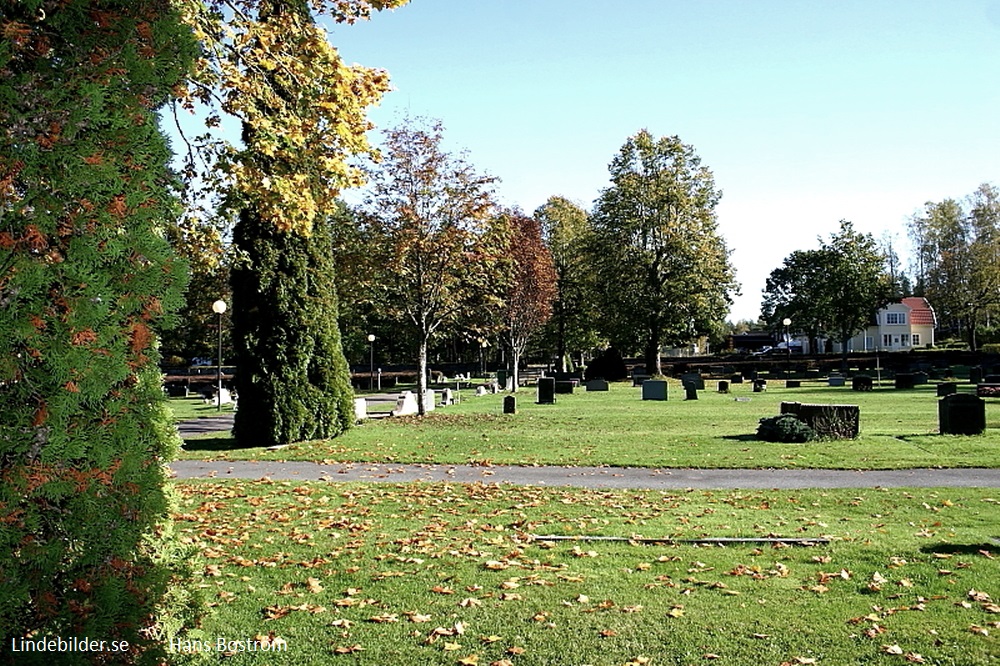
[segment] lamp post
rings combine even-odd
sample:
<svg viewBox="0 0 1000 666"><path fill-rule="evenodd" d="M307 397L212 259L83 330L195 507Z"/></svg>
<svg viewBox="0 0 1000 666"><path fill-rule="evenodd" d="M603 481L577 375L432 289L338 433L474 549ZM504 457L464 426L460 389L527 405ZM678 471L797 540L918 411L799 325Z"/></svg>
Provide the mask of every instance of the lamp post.
<svg viewBox="0 0 1000 666"><path fill-rule="evenodd" d="M376 338L375 334L370 334L366 337L370 344L370 390L374 391L375 385L374 362L374 342Z"/></svg>
<svg viewBox="0 0 1000 666"><path fill-rule="evenodd" d="M212 309L218 316L218 324L217 375L217 393L216 397L217 405L217 411L221 412L222 398L222 315L227 311L227 305L225 301L218 299L212 305Z"/></svg>
<svg viewBox="0 0 1000 666"><path fill-rule="evenodd" d="M791 323L791 319L786 317L782 321L784 328L784 338L786 346L786 380L790 373L790 348L789 327Z"/></svg>

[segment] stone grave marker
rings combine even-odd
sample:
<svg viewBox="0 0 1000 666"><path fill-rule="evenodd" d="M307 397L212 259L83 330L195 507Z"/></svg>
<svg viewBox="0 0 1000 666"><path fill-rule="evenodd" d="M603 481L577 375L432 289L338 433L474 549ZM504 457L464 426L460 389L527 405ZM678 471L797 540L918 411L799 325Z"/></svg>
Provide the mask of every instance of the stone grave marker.
<svg viewBox="0 0 1000 666"><path fill-rule="evenodd" d="M975 435L984 433L986 427L985 400L973 395L956 393L943 397L939 402L939 430L941 434Z"/></svg>
<svg viewBox="0 0 1000 666"><path fill-rule="evenodd" d="M418 407L416 397L414 393L410 391L404 391L398 396L395 407L390 414L393 416L401 416L414 415L418 413Z"/></svg>
<svg viewBox="0 0 1000 666"><path fill-rule="evenodd" d="M663 380L646 379L642 384L642 400L659 400L664 401L668 399L667 381Z"/></svg>
<svg viewBox="0 0 1000 666"><path fill-rule="evenodd" d="M609 385L607 381L603 379L595 379L586 383L585 387L587 392L594 391L609 391Z"/></svg>

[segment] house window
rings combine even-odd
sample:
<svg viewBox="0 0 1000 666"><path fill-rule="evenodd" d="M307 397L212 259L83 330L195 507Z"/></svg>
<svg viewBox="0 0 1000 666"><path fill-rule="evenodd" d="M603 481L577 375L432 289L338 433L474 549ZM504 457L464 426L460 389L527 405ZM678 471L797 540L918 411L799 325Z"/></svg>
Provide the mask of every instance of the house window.
<svg viewBox="0 0 1000 666"><path fill-rule="evenodd" d="M901 334L900 338L901 346L905 347L909 347L909 338L910 338L909 334Z"/></svg>
<svg viewBox="0 0 1000 666"><path fill-rule="evenodd" d="M889 334L884 334L883 337L883 348L887 348L892 346L892 336Z"/></svg>
<svg viewBox="0 0 1000 666"><path fill-rule="evenodd" d="M912 343L914 347L916 347L920 345L920 335L918 334L912 334Z"/></svg>
<svg viewBox="0 0 1000 666"><path fill-rule="evenodd" d="M906 314L901 312L887 312L885 316L885 323L888 325L906 325Z"/></svg>

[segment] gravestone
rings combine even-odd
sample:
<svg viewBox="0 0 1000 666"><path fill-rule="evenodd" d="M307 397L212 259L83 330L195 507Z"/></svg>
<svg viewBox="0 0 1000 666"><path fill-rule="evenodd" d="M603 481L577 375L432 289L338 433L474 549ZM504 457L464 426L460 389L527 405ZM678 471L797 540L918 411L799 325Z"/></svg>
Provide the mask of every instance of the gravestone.
<svg viewBox="0 0 1000 666"><path fill-rule="evenodd" d="M512 395L509 395L504 398L503 403L503 414L516 414L516 397Z"/></svg>
<svg viewBox="0 0 1000 666"><path fill-rule="evenodd" d="M454 405L455 402L452 390L450 388L446 388L442 390L441 401L441 406L447 406Z"/></svg>
<svg viewBox="0 0 1000 666"><path fill-rule="evenodd" d="M988 374L990 375L985 375L980 383L993 384L1000 384L1000 375L994 374Z"/></svg>
<svg viewBox="0 0 1000 666"><path fill-rule="evenodd" d="M644 381L650 378L645 366L636 366L632 368L631 375L633 382L633 386L641 386Z"/></svg>
<svg viewBox="0 0 1000 666"><path fill-rule="evenodd" d="M914 378L913 374L907 373L900 373L895 376L895 389L914 389Z"/></svg>
<svg viewBox="0 0 1000 666"><path fill-rule="evenodd" d="M986 428L985 401L978 397L970 394L960 394L957 393L943 397L939 402L939 430L941 434L950 434L969 435L982 434Z"/></svg>
<svg viewBox="0 0 1000 666"><path fill-rule="evenodd" d="M852 390L857 391L871 391L873 388L873 380L871 376L867 375L857 375L852 378Z"/></svg>
<svg viewBox="0 0 1000 666"><path fill-rule="evenodd" d="M647 379L642 384L642 400L668 400L668 395L667 382L664 380L657 380Z"/></svg>
<svg viewBox="0 0 1000 666"><path fill-rule="evenodd" d="M414 415L418 413L418 407L416 397L414 393L410 391L404 391L398 396L395 407L390 414L393 416L401 416Z"/></svg>
<svg viewBox="0 0 1000 666"><path fill-rule="evenodd" d="M429 412L434 410L436 405L436 392L432 389L427 389L424 394L424 406L425 412Z"/></svg>
<svg viewBox="0 0 1000 666"><path fill-rule="evenodd" d="M744 380L743 374L731 374L730 380L732 384L742 384Z"/></svg>
<svg viewBox="0 0 1000 666"><path fill-rule="evenodd" d="M488 394L488 390L487 387L483 386L478 386L476 389L475 396L480 397L484 396Z"/></svg>
<svg viewBox="0 0 1000 666"><path fill-rule="evenodd" d="M833 387L841 387L845 386L845 379L842 375L836 374L831 374L828 378L828 386Z"/></svg>
<svg viewBox="0 0 1000 666"><path fill-rule="evenodd" d="M595 379L586 383L585 387L587 392L594 391L609 391L609 385L607 381L602 379Z"/></svg>
<svg viewBox="0 0 1000 666"><path fill-rule="evenodd" d="M556 394L572 394L574 390L575 383L571 380L555 380L555 386L554 390Z"/></svg>
<svg viewBox="0 0 1000 666"><path fill-rule="evenodd" d="M354 412L356 421L361 421L368 418L367 409L367 402L366 398L354 398Z"/></svg>
<svg viewBox="0 0 1000 666"><path fill-rule="evenodd" d="M788 379L790 380L786 380L786 388L801 388L801 380L794 380Z"/></svg>
<svg viewBox="0 0 1000 666"><path fill-rule="evenodd" d="M686 395L685 400L698 400L698 390L695 385L691 384L686 384L685 388Z"/></svg>
<svg viewBox="0 0 1000 666"><path fill-rule="evenodd" d="M765 392L767 387L767 381L762 379L757 379L753 381L753 392L758 393Z"/></svg>
<svg viewBox="0 0 1000 666"><path fill-rule="evenodd" d="M977 384L983 381L983 368L980 366L974 366L969 368L969 379L971 384Z"/></svg>
<svg viewBox="0 0 1000 666"><path fill-rule="evenodd" d="M686 373L681 376L681 383L686 387L690 385L694 386L698 390L704 390L705 386L703 377L698 373Z"/></svg>
<svg viewBox="0 0 1000 666"><path fill-rule="evenodd" d="M554 404L555 400L555 386L556 382L554 378L550 377L540 377L537 381L537 404Z"/></svg>
<svg viewBox="0 0 1000 666"><path fill-rule="evenodd" d="M928 383L928 374L923 371L913 372L914 385L923 385Z"/></svg>
<svg viewBox="0 0 1000 666"><path fill-rule="evenodd" d="M819 369L805 369L805 378L814 380L820 378L820 373Z"/></svg>
<svg viewBox="0 0 1000 666"><path fill-rule="evenodd" d="M937 397L943 397L957 393L957 383L953 382L942 382L937 385Z"/></svg>
<svg viewBox="0 0 1000 666"><path fill-rule="evenodd" d="M718 383L718 393L729 393L729 382L721 379Z"/></svg>

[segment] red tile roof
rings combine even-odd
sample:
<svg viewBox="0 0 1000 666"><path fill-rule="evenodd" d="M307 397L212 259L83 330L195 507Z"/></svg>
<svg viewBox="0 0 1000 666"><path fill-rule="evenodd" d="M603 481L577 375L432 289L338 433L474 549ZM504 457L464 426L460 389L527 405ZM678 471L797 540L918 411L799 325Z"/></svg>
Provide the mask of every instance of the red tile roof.
<svg viewBox="0 0 1000 666"><path fill-rule="evenodd" d="M936 317L934 312L927 299L920 297L909 297L902 299L902 303L911 309L910 322L915 325L929 325L936 326Z"/></svg>

